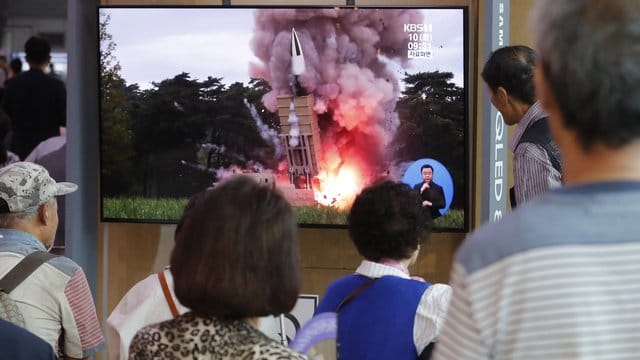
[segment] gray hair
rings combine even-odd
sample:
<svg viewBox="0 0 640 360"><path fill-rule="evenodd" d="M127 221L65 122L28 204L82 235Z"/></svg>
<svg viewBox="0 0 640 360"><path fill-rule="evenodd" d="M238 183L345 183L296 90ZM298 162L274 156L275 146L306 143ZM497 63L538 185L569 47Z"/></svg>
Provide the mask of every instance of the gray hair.
<svg viewBox="0 0 640 360"><path fill-rule="evenodd" d="M38 206L25 209L24 211L15 213L6 213L0 214L0 229L13 228L16 223L24 221L29 221L33 219L37 213L40 207L47 203L51 203L57 201L55 197Z"/></svg>
<svg viewBox="0 0 640 360"><path fill-rule="evenodd" d="M540 61L563 117L564 125L576 132L583 150L589 150L596 142L612 148L619 148L640 137L640 1L636 0L540 0L537 4L531 18L532 30Z"/></svg>

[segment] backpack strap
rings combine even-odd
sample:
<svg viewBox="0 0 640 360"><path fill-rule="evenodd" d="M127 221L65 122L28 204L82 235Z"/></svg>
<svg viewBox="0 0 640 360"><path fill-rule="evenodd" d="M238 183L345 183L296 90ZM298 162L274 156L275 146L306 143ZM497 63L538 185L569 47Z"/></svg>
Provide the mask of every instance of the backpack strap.
<svg viewBox="0 0 640 360"><path fill-rule="evenodd" d="M179 313L176 306L172 296L165 277L164 270L161 271L157 273L166 301L174 318L178 316L180 314Z"/></svg>
<svg viewBox="0 0 640 360"><path fill-rule="evenodd" d="M380 278L371 278L362 284L344 298L337 307L335 311L337 313L348 303L351 301L356 297L364 290L371 285L377 280Z"/></svg>
<svg viewBox="0 0 640 360"><path fill-rule="evenodd" d="M547 154L554 169L562 175L562 169L560 160L561 156L560 151L553 141L551 135L548 123L548 117L544 117L536 121L528 126L523 133L516 146L516 148L521 144L526 142L535 144L541 146Z"/></svg>
<svg viewBox="0 0 640 360"><path fill-rule="evenodd" d="M8 294L12 291L21 283L33 272L41 265L49 260L59 256L42 251L35 251L26 256L5 275L0 281L0 291Z"/></svg>

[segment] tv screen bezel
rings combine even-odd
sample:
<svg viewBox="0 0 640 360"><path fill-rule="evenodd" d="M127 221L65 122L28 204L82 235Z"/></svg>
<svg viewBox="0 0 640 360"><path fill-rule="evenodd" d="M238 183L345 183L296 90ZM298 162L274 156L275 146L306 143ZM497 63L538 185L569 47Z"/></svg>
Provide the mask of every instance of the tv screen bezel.
<svg viewBox="0 0 640 360"><path fill-rule="evenodd" d="M463 63L464 113L465 118L464 141L465 174L464 179L465 188L464 211L464 224L462 228L454 227L433 227L432 232L461 233L468 233L471 227L472 197L472 158L471 160L473 134L472 129L473 116L471 102L472 96L475 92L474 84L470 84L470 75L473 71L470 59L470 47L472 35L470 20L471 3L465 2L457 2L453 4L432 3L400 5L379 5L375 3L358 5L305 5L285 5L281 4L273 5L252 4L228 5L193 5L113 4L101 4L96 7L98 26L100 22L100 12L104 9L212 9L218 8L223 9L326 9L330 8L351 9L449 9L462 10L463 22ZM102 90L100 74L100 33L96 30L98 55L97 60L99 129L100 190L100 221L104 223L127 223L150 224L177 224L178 220L166 219L143 219L106 217L104 213L104 192L102 171L103 167L103 147L102 134L103 130L102 107ZM298 228L341 229L346 229L348 224L306 223L298 223Z"/></svg>

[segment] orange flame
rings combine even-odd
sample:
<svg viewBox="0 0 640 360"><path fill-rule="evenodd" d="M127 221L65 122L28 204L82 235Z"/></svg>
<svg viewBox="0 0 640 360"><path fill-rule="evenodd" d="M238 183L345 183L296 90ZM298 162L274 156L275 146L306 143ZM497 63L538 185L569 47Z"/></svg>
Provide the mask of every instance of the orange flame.
<svg viewBox="0 0 640 360"><path fill-rule="evenodd" d="M355 166L349 165L344 165L332 174L326 171L321 171L318 177L318 182L314 188L314 197L317 202L326 206L332 206L343 209L350 207L356 197L363 187L363 181L361 173Z"/></svg>

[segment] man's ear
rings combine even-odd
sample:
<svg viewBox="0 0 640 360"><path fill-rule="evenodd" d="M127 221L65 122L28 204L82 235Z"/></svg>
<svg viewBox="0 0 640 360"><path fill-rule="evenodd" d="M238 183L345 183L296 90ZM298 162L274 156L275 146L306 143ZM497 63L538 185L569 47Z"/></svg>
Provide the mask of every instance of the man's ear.
<svg viewBox="0 0 640 360"><path fill-rule="evenodd" d="M494 100L498 106L503 107L507 105L509 101L509 97L508 93L504 87L500 86L499 86L494 93Z"/></svg>
<svg viewBox="0 0 640 360"><path fill-rule="evenodd" d="M45 202L38 210L38 218L40 222L45 225L48 225L52 219L51 213L52 209L50 204L49 202Z"/></svg>

